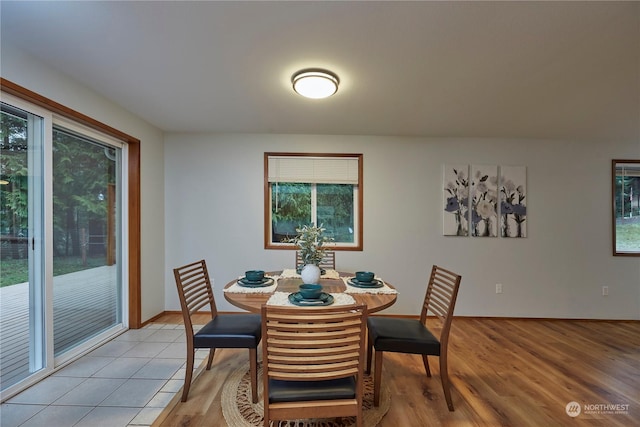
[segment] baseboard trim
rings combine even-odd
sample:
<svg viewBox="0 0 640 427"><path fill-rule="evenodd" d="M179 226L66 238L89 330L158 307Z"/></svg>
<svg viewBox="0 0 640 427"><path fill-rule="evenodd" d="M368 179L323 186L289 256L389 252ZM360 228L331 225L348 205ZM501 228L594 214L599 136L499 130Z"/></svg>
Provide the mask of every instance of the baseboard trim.
<svg viewBox="0 0 640 427"><path fill-rule="evenodd" d="M454 316L454 319L484 320L535 321L569 321L592 322L609 322L632 323L640 322L640 319L602 319L580 318L556 318L534 317L518 317L508 316L504 317L496 316ZM152 323L165 315L182 315L182 311L172 310L164 311L154 316L148 320L142 323L142 327L151 323ZM405 318L414 319L419 318L419 315L383 314L375 314L371 316L398 318ZM226 311L220 311L219 314L242 314L247 312L240 312L234 311L230 312ZM200 311L195 314L205 314L210 313L207 311ZM428 316L428 318L435 318L435 316Z"/></svg>

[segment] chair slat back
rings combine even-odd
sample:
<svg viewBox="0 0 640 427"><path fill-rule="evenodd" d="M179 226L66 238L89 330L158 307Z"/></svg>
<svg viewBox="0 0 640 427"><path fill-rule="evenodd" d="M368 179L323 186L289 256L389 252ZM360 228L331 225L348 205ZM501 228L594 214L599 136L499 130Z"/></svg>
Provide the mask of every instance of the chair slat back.
<svg viewBox="0 0 640 427"><path fill-rule="evenodd" d="M320 268L331 269L335 269L335 251L325 251L323 258L319 265ZM296 250L296 265L295 263L296 268L304 263L303 262L301 252L298 250Z"/></svg>
<svg viewBox="0 0 640 427"><path fill-rule="evenodd" d="M263 367L265 380L274 379L296 381L312 381L333 379L362 374L365 350L366 305L317 308L299 308L268 306L264 305L262 309L263 329L262 333L263 357Z"/></svg>
<svg viewBox="0 0 640 427"><path fill-rule="evenodd" d="M201 309L209 306L213 318L217 313L212 288L205 261L201 260L196 262L180 267L174 269L174 275L180 301L184 321L188 331L192 329L192 321L191 316Z"/></svg>
<svg viewBox="0 0 640 427"><path fill-rule="evenodd" d="M443 325L441 337L448 335L459 287L461 280L461 276L453 272L438 266L434 265L431 272L424 302L421 314L421 321L425 324L427 317L427 313L430 312L440 319Z"/></svg>

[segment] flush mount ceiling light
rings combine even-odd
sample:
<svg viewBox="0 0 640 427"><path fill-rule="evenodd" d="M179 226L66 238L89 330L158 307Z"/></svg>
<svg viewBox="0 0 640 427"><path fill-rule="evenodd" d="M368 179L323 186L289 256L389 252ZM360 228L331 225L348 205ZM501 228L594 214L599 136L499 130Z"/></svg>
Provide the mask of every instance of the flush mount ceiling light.
<svg viewBox="0 0 640 427"><path fill-rule="evenodd" d="M314 99L319 99L328 97L332 95L337 91L339 82L338 76L329 71L321 69L305 69L294 74L291 79L294 91L303 96Z"/></svg>

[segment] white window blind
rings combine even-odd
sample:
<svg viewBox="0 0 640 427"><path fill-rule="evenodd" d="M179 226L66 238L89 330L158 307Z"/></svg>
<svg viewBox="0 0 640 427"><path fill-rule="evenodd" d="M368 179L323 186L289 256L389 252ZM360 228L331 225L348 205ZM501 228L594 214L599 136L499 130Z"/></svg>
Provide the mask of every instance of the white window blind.
<svg viewBox="0 0 640 427"><path fill-rule="evenodd" d="M269 156L268 161L268 182L314 183L325 184L347 184L358 185L358 158L346 157L325 157L285 156L281 157L277 156Z"/></svg>

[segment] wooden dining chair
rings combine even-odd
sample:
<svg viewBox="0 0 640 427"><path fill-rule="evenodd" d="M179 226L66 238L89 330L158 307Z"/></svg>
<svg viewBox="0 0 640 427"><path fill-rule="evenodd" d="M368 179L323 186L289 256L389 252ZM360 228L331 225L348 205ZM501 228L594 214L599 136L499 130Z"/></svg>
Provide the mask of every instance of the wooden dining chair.
<svg viewBox="0 0 640 427"><path fill-rule="evenodd" d="M195 350L199 348L209 348L209 354L206 369L210 370L215 353L216 348L249 348L252 395L254 404L258 401L257 384L257 347L261 339L261 317L257 314L218 314L210 280L205 261L201 260L173 270L180 300L186 333L187 353L187 363L182 398L183 402L187 401L193 372ZM198 331L194 333L193 324L193 316L198 310L207 308L208 305L211 313L211 320Z"/></svg>
<svg viewBox="0 0 640 427"><path fill-rule="evenodd" d="M335 251L325 251L323 258L318 267L326 269L331 269L335 270ZM296 250L296 268L300 268L304 263L300 250Z"/></svg>
<svg viewBox="0 0 640 427"><path fill-rule="evenodd" d="M355 416L357 426L363 426L363 372L365 348L366 305L353 305L306 308L262 305L263 330L263 347L264 426L268 427L271 420L281 420L346 417Z"/></svg>
<svg viewBox="0 0 640 427"><path fill-rule="evenodd" d="M459 287L461 280L461 276L434 264L431 271L424 301L419 319L380 317L368 317L367 374L371 369L372 350L375 349L374 386L374 406L379 406L381 376L383 357L383 351L416 354L422 355L423 362L427 376L431 377L428 359L428 355L439 356L440 375L445 398L450 411L454 410L451 396L447 364L447 353L449 334ZM428 311L434 314L441 323L441 329L439 337L435 336L426 325Z"/></svg>

